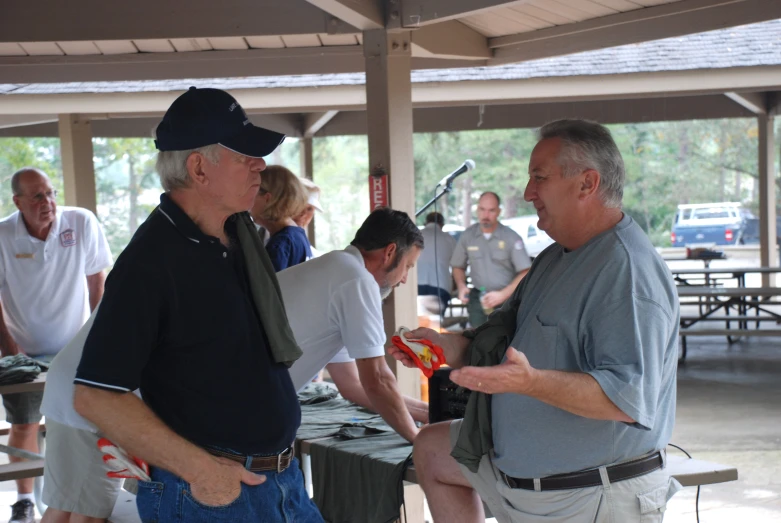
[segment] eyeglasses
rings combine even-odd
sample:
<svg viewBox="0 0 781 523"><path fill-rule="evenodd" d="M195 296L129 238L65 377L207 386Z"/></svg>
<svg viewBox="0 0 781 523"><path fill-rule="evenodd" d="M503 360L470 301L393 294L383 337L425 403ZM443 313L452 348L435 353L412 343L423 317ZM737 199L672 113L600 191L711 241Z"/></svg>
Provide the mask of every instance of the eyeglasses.
<svg viewBox="0 0 781 523"><path fill-rule="evenodd" d="M53 200L57 198L58 190L53 189L45 192L38 193L32 196L25 196L30 199L35 203L39 204L46 200Z"/></svg>

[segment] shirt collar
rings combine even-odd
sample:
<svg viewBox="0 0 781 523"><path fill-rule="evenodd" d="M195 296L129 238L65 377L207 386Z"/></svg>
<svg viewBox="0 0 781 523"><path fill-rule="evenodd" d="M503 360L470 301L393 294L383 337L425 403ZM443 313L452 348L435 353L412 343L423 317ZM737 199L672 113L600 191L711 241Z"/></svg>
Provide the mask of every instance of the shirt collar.
<svg viewBox="0 0 781 523"><path fill-rule="evenodd" d="M31 235L27 229L20 211L16 211L15 216L16 221L15 228L15 239L20 240L26 239L27 240L38 240ZM47 240L59 234L60 227L62 219L61 215L62 211L58 206L56 211L54 221L47 237Z"/></svg>
<svg viewBox="0 0 781 523"><path fill-rule="evenodd" d="M189 240L198 244L207 244L220 241L216 238L205 234L200 229L193 221L170 197L166 192L160 195L160 205L158 209L163 216L182 234ZM228 220L236 220L238 213L229 217Z"/></svg>
<svg viewBox="0 0 781 523"><path fill-rule="evenodd" d="M352 245L349 245L348 247L344 249L344 251L360 260L361 265L365 268L366 266L365 261L361 252L358 248Z"/></svg>

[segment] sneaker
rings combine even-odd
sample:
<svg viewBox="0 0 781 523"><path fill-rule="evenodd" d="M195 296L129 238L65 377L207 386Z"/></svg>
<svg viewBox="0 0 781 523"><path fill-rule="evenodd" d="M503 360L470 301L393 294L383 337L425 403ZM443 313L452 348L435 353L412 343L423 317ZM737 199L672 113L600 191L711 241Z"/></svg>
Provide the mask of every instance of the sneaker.
<svg viewBox="0 0 781 523"><path fill-rule="evenodd" d="M27 499L24 499L17 502L11 506L12 510L12 516L8 523L35 523L35 508L33 502Z"/></svg>

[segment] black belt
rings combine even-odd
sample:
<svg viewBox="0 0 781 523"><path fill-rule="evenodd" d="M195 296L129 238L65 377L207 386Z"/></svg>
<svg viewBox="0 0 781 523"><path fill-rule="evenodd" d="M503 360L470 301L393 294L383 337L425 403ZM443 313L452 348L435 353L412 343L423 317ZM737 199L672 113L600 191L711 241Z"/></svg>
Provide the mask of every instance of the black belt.
<svg viewBox="0 0 781 523"><path fill-rule="evenodd" d="M576 472L551 476L540 479L540 490L545 491L583 488L602 485L599 469L590 469ZM648 456L631 461L606 467L608 477L611 483L641 476L663 467L663 461L660 451ZM500 471L501 476L508 487L516 489L535 490L534 479L516 478L511 477Z"/></svg>
<svg viewBox="0 0 781 523"><path fill-rule="evenodd" d="M264 456L252 456L250 465L247 469L252 472L259 472L274 471L281 472L287 469L290 465L294 457L294 449L292 445L278 455ZM246 466L248 456L237 455L210 448L206 448L207 452L215 456L226 458Z"/></svg>

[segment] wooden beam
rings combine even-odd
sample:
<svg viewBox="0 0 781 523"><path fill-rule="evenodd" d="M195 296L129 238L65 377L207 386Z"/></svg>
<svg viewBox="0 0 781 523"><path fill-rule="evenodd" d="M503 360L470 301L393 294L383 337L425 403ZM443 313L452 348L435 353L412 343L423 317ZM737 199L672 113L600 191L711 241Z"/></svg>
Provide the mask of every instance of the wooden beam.
<svg viewBox="0 0 781 523"><path fill-rule="evenodd" d="M417 108L413 110L414 133L455 132L474 130L532 128L539 127L549 121L565 118L585 118L605 124L635 123L725 118L742 118L751 117L752 113L730 101L721 94L698 96L642 99L539 103L521 103L510 105L485 105L481 113L479 106ZM366 134L367 120L365 111L343 111L319 132L318 136L359 135Z"/></svg>
<svg viewBox="0 0 781 523"><path fill-rule="evenodd" d="M445 21L470 16L485 11L513 4L519 4L528 3L528 0L514 0L510 1L506 0L401 0L401 12L396 14L401 18L401 27L414 28ZM390 15L393 16L393 10Z"/></svg>
<svg viewBox="0 0 781 523"><path fill-rule="evenodd" d="M103 0L79 0L78 5L56 0L8 0L3 3L3 12L0 18L0 42L44 42L230 37L273 35L356 32L356 29L334 18L303 0L222 0L218 2L211 0L174 0L161 2L157 0L135 0L131 2L107 2Z"/></svg>
<svg viewBox="0 0 781 523"><path fill-rule="evenodd" d="M380 0L307 0L307 2L336 18L363 31L363 30L380 29L385 27L384 14L384 9Z"/></svg>
<svg viewBox="0 0 781 523"><path fill-rule="evenodd" d="M86 208L97 214L95 173L94 168L91 123L89 119L81 115L67 114L60 114L59 119L59 132L61 144L61 154L65 199L66 205Z"/></svg>
<svg viewBox="0 0 781 523"><path fill-rule="evenodd" d="M763 93L746 93L726 92L725 96L739 105L748 110L755 115L763 114L767 114L768 110L768 106L765 94Z"/></svg>
<svg viewBox="0 0 781 523"><path fill-rule="evenodd" d="M34 83L82 81L115 81L196 78L216 78L279 75L320 74L354 72L363 71L361 47L355 46L314 47L217 51L145 53L106 55L26 56L0 57L0 83Z"/></svg>
<svg viewBox="0 0 781 523"><path fill-rule="evenodd" d="M592 100L667 97L686 95L717 94L733 105L722 93L737 91L781 91L781 66L756 66L714 70L670 71L616 75L567 76L513 80L479 80L456 82L421 82L413 84L412 100L414 107L454 106L462 105L561 102ZM170 105L186 88L188 83L182 82L181 87L171 91L155 92L12 94L0 96L0 115L17 115L71 113L107 114L111 117L127 117L135 115L162 115ZM365 109L365 90L363 84L333 86L268 88L244 88L231 90L248 113L313 113L333 110L352 111ZM302 122L299 117L296 127L300 130ZM203 87L211 84L203 81Z"/></svg>
<svg viewBox="0 0 781 523"><path fill-rule="evenodd" d="M411 33L412 47L412 56L425 57L434 57L450 59L487 59L492 57L492 52L485 37L476 31L458 21L448 21L424 27Z"/></svg>
<svg viewBox="0 0 781 523"><path fill-rule="evenodd" d="M0 129L12 128L22 126L38 125L38 124L55 122L59 121L57 115L27 115L21 114L19 115L0 115Z"/></svg>
<svg viewBox="0 0 781 523"><path fill-rule="evenodd" d="M0 56L0 83L21 84L32 83L157 80L233 78L252 76L273 76L317 74L355 73L364 71L361 46L307 47L186 52L118 54L112 55L18 56ZM487 61L463 61L434 58L413 58L414 69L433 69L485 65Z"/></svg>
<svg viewBox="0 0 781 523"><path fill-rule="evenodd" d="M335 110L322 112L305 114L303 120L304 120L301 135L305 138L310 138L316 134L319 130L338 114L339 111Z"/></svg>
<svg viewBox="0 0 781 523"><path fill-rule="evenodd" d="M529 128L538 127L551 120L572 117L586 118L606 124L751 117L752 113L720 94L706 95L594 101L538 103L521 103L509 105L485 105L481 116L478 106L419 108L413 110L413 132L452 132L470 130ZM91 122L93 137L134 137L149 138L162 117L161 113L156 117L133 118L105 118ZM341 111L317 132L317 136L360 135L367 133L367 119L365 110ZM252 123L294 136L301 135L300 115L296 114L250 115ZM58 137L57 124L40 124L12 128L0 129L0 137Z"/></svg>
<svg viewBox="0 0 781 523"><path fill-rule="evenodd" d="M489 46L494 49L494 58L489 62L493 65L536 59L611 47L702 32L781 18L781 2L774 0L683 0L679 1L555 27L489 39Z"/></svg>

